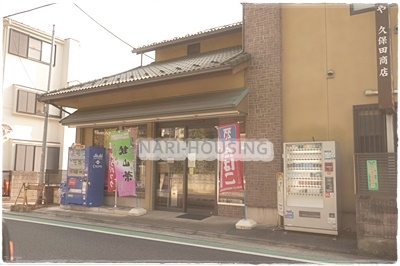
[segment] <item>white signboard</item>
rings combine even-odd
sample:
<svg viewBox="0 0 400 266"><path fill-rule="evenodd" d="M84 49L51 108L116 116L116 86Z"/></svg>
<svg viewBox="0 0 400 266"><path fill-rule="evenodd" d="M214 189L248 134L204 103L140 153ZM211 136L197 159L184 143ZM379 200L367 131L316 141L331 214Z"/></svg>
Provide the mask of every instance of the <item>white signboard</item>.
<svg viewBox="0 0 400 266"><path fill-rule="evenodd" d="M283 216L283 212L284 196L284 175L282 172L278 172L276 175L277 187L277 206L278 214L281 216Z"/></svg>

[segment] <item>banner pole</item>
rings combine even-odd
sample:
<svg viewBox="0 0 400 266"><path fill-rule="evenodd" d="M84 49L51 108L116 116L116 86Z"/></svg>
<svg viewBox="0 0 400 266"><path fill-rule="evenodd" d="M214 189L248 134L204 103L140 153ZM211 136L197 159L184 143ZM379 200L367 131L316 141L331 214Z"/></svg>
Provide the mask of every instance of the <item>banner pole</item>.
<svg viewBox="0 0 400 266"><path fill-rule="evenodd" d="M244 199L244 217L246 221L247 219L247 212L246 197L246 182L244 177L243 181L244 187L243 185L244 189L243 197Z"/></svg>
<svg viewBox="0 0 400 266"><path fill-rule="evenodd" d="M115 191L114 189L115 193L115 197L114 201L115 203L114 208L118 207L117 206L117 190L118 186L117 182L117 178L115 178Z"/></svg>
<svg viewBox="0 0 400 266"><path fill-rule="evenodd" d="M136 208L138 209L139 208L138 199L137 190L136 192ZM135 179L135 188L137 188L137 183Z"/></svg>

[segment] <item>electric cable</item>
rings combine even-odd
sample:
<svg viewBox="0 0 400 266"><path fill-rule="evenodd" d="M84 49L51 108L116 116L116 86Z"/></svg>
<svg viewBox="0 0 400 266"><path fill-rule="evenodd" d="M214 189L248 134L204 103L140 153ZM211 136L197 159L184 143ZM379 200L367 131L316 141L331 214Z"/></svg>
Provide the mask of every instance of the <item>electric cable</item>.
<svg viewBox="0 0 400 266"><path fill-rule="evenodd" d="M6 18L20 14L21 14L32 11L38 9L52 5L56 4L54 3L50 3L52 4L49 4L41 6L31 9L24 11L23 11L16 13L6 16L2 17L5 18Z"/></svg>
<svg viewBox="0 0 400 266"><path fill-rule="evenodd" d="M127 45L131 48L133 49L137 49L131 45L120 38L112 32L102 25L97 21L81 8L76 4L74 3L75 6L79 9L87 16L97 24L109 33ZM143 54L146 56L153 60L155 59L151 57L146 54Z"/></svg>
<svg viewBox="0 0 400 266"><path fill-rule="evenodd" d="M106 28L97 21L81 8L76 4L74 2L74 5L82 11L82 12L105 30L124 43L133 49L137 49L131 45L120 38L112 32ZM56 4L57 3L51 3L46 5L45 5L34 8L27 10L19 12L9 15L2 17L5 18L9 18L9 17L25 13L32 11L49 6ZM155 59L146 54L142 54L149 58L153 60Z"/></svg>

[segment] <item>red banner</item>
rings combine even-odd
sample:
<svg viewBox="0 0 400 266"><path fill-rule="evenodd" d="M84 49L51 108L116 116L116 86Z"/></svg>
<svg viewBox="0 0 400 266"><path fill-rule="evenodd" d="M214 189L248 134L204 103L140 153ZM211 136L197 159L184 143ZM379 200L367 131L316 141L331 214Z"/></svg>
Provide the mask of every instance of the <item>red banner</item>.
<svg viewBox="0 0 400 266"><path fill-rule="evenodd" d="M112 154L112 149L108 149L109 160L108 171L107 188L107 192L114 192L115 190L115 186L116 180L114 162Z"/></svg>
<svg viewBox="0 0 400 266"><path fill-rule="evenodd" d="M226 192L233 191L244 190L242 165L240 145L240 132L239 123L234 123L236 124L225 125L217 127L218 135L219 159L220 169L219 173L220 185L219 192Z"/></svg>

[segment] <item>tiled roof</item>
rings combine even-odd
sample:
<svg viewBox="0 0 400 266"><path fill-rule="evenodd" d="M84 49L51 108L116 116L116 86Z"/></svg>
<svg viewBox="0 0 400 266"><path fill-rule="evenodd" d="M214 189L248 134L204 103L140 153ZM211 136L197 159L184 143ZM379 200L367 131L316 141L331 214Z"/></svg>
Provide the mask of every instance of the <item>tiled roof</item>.
<svg viewBox="0 0 400 266"><path fill-rule="evenodd" d="M176 37L158 42L156 42L149 44L137 47L132 51L136 53L141 53L154 50L155 47L165 46L166 45L174 43L188 40L192 40L194 38L198 38L202 37L206 35L222 33L222 32L229 31L242 28L242 22L236 22L238 23L234 23L209 29L201 31L191 34L187 34L183 36L177 37Z"/></svg>
<svg viewBox="0 0 400 266"><path fill-rule="evenodd" d="M135 68L118 74L76 85L55 91L52 91L41 96L40 100L45 101L53 97L57 97L71 93L78 93L85 92L89 90L97 91L103 89L111 89L115 87L127 86L158 81L162 81L163 79L183 77L192 74L198 74L210 71L211 72L222 70L231 69L235 66L250 59L250 54L242 52L241 46L237 46L190 56L183 57L175 59L152 63L148 65Z"/></svg>

